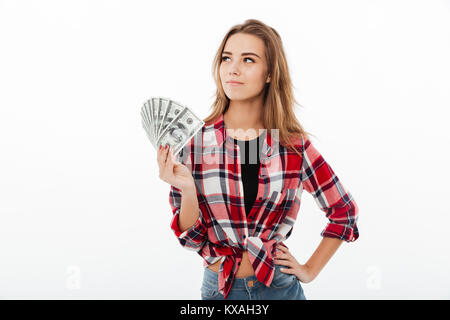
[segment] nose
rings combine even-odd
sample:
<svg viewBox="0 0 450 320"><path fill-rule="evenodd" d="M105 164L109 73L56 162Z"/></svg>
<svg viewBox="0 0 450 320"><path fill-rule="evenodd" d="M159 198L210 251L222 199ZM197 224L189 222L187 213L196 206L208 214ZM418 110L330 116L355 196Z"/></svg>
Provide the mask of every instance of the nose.
<svg viewBox="0 0 450 320"><path fill-rule="evenodd" d="M233 63L230 67L229 72L230 75L239 75L239 69L237 65L237 63Z"/></svg>

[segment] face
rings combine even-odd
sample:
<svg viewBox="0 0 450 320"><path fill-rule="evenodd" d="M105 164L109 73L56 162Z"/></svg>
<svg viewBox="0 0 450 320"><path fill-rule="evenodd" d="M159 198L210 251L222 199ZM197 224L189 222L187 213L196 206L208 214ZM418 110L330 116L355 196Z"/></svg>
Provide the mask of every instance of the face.
<svg viewBox="0 0 450 320"><path fill-rule="evenodd" d="M220 66L220 72L221 82L224 89L225 93L230 100L245 100L253 98L262 94L266 83L270 82L270 78L267 74L268 69L265 54L264 42L256 36L241 33L237 33L229 37L225 45ZM229 83L229 81L236 81L241 83L239 84Z"/></svg>

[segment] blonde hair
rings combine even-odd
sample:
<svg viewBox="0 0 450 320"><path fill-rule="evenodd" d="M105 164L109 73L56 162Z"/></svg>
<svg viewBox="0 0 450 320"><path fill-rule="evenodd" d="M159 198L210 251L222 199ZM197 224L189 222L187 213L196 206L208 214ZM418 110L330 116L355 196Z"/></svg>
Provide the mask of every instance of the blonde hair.
<svg viewBox="0 0 450 320"><path fill-rule="evenodd" d="M218 49L213 62L212 72L217 88L215 95L216 99L211 107L212 111L210 115L203 120L208 124L226 111L229 105L229 100L225 93L221 83L219 70L222 59L222 55L226 42L231 35L238 33L243 33L253 35L263 40L265 47L265 54L268 65L268 73L271 77L271 81L266 84L264 96L263 117L263 123L269 134L271 133L271 129L279 129L278 135L279 143L287 147L300 155L293 143L301 136L305 139L309 137L310 133L306 131L296 118L294 111L294 104L300 105L293 96L292 82L289 73L288 66L281 39L277 31L273 28L256 19L248 19L242 24L235 25L227 32Z"/></svg>

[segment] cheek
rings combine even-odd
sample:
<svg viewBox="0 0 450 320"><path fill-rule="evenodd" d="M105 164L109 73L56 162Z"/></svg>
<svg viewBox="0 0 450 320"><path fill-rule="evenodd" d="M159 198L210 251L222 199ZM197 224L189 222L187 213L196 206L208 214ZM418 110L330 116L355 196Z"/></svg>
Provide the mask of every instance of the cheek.
<svg viewBox="0 0 450 320"><path fill-rule="evenodd" d="M246 78L248 80L249 88L251 88L255 91L259 91L260 90L264 87L265 81L263 75L258 72L258 73L249 74Z"/></svg>
<svg viewBox="0 0 450 320"><path fill-rule="evenodd" d="M253 83L257 84L265 81L264 77L264 73L262 70L258 69L251 69L247 71L247 76Z"/></svg>
<svg viewBox="0 0 450 320"><path fill-rule="evenodd" d="M227 70L226 66L222 65L220 65L219 68L219 74L221 77L223 79L227 72Z"/></svg>

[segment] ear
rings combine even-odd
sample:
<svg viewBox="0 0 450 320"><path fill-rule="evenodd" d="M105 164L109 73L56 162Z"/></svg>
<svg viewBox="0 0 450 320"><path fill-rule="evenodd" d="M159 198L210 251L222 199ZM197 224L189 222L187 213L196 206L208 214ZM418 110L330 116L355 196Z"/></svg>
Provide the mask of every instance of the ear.
<svg viewBox="0 0 450 320"><path fill-rule="evenodd" d="M269 83L271 79L270 74L267 78L266 83Z"/></svg>

